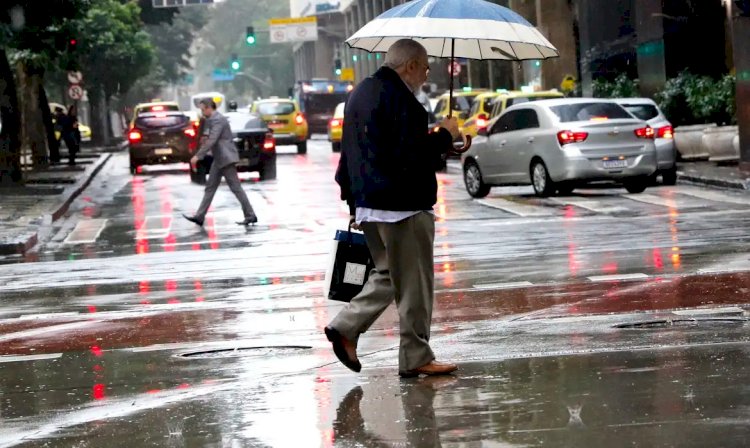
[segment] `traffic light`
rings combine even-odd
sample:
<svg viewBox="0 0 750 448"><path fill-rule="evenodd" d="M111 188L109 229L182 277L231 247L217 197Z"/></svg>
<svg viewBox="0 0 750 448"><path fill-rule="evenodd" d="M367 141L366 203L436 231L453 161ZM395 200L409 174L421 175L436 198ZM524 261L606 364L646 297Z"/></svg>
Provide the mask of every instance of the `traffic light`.
<svg viewBox="0 0 750 448"><path fill-rule="evenodd" d="M234 71L239 71L241 67L241 63L239 58L237 54L232 54L230 64L231 69Z"/></svg>
<svg viewBox="0 0 750 448"><path fill-rule="evenodd" d="M250 26L249 25L246 29L246 41L247 45L251 46L256 44L257 39L256 38L254 27Z"/></svg>
<svg viewBox="0 0 750 448"><path fill-rule="evenodd" d="M336 75L339 76L342 74L342 63L341 59L336 58L334 62L335 72Z"/></svg>

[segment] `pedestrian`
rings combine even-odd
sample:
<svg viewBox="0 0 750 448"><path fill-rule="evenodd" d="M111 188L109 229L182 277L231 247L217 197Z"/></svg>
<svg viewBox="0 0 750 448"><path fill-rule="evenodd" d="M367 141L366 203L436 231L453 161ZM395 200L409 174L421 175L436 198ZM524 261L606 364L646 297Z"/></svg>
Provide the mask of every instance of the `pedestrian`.
<svg viewBox="0 0 750 448"><path fill-rule="evenodd" d="M247 226L257 222L257 218L251 205L241 185L237 172L236 165L239 161L239 156L227 118L218 112L216 103L211 98L205 98L198 103L205 120L203 128L203 136L199 150L191 159L191 169L196 169L198 163L210 152L214 158L209 171L209 176L202 201L196 213L192 216L182 215L188 220L203 227L205 217L223 176L230 189L241 204L245 219L236 224Z"/></svg>
<svg viewBox="0 0 750 448"><path fill-rule="evenodd" d="M356 352L359 336L365 332L394 300L397 306L400 329L399 374L403 377L448 374L456 370L457 365L437 362L429 344L434 295L434 268L433 249L435 226L433 207L437 200L437 181L435 172L441 167L444 157L452 148L452 141L461 137L456 118L442 119L436 132L428 132L428 114L415 96L428 77L429 67L427 52L421 44L409 39L402 39L393 44L386 55L384 65L375 74L361 82L350 95L345 110L341 157L336 175L342 199L347 201L354 224L363 230L375 267L360 294L353 298L324 330L338 359L351 370L360 371L361 365Z"/></svg>
<svg viewBox="0 0 750 448"><path fill-rule="evenodd" d="M61 158L59 151L63 134L63 129L62 125L65 120L65 113L63 108L56 106L52 117L53 121L55 136L55 142L50 145L50 159L52 163L59 163Z"/></svg>
<svg viewBox="0 0 750 448"><path fill-rule="evenodd" d="M75 165L75 160L76 156L79 151L81 138L79 129L79 125L77 115L77 108L75 104L72 104L68 109L67 114L62 113L61 109L57 107L55 116L56 124L60 131L60 139L64 141L68 151L68 165Z"/></svg>

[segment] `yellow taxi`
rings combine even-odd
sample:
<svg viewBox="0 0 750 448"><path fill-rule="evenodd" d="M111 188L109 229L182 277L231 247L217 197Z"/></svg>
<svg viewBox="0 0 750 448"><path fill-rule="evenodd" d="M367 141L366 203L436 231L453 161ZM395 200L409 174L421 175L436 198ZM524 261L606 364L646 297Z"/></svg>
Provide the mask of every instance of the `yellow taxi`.
<svg viewBox="0 0 750 448"><path fill-rule="evenodd" d="M181 110L179 105L177 102L167 101L153 101L155 102L141 103L136 105L133 112L133 116L130 123L130 128L133 127L136 119L139 115L145 112L172 112Z"/></svg>
<svg viewBox="0 0 750 448"><path fill-rule="evenodd" d="M464 133L473 137L477 137L479 129L486 128L494 105L494 100L502 93L495 91L497 92L487 92L477 95L474 100L467 119L464 123L463 128Z"/></svg>
<svg viewBox="0 0 750 448"><path fill-rule="evenodd" d="M336 106L333 117L328 124L328 139L331 143L333 152L341 152L341 143L343 132L343 124L345 103L341 102Z"/></svg>
<svg viewBox="0 0 750 448"><path fill-rule="evenodd" d="M454 91L452 108L454 113L452 114L458 119L459 128L463 133L463 127L468 117L477 96L488 91L485 89L471 89L473 90ZM449 103L449 94L445 93L439 97L434 112L436 123L448 116L449 110L448 101Z"/></svg>
<svg viewBox="0 0 750 448"><path fill-rule="evenodd" d="M295 100L278 98L271 97L271 98L258 100L253 103L250 109L251 113L259 114L273 132L277 145L296 145L298 154L305 154L307 151L307 141L309 137L309 128L308 123L298 104Z"/></svg>
<svg viewBox="0 0 750 448"><path fill-rule="evenodd" d="M520 91L511 91L505 92L499 95L494 99L491 113L489 119L494 118L501 114L505 111L505 109L513 105L534 101L557 98L563 98L564 94L554 89L553 90L528 92Z"/></svg>

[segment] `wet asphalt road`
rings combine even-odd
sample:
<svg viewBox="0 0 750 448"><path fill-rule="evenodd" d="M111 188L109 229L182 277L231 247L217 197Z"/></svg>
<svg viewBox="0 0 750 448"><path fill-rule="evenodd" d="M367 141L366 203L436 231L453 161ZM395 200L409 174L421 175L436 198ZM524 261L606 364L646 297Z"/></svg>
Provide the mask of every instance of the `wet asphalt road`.
<svg viewBox="0 0 750 448"><path fill-rule="evenodd" d="M340 367L320 331L341 306L321 297L332 232L346 225L347 214L332 178L338 157L324 140L311 142L308 156L296 156L292 148L280 147L278 181L260 182L249 176L244 184L261 222L247 230L234 224L242 215L229 189L221 188L203 230L179 217L197 207L203 188L190 184L184 166L151 169L135 178L128 175L126 154L115 155L63 220L56 222L34 253L0 261L0 446L214 446L218 447L439 446L494 447L527 446L746 446L750 438L748 295L750 291L750 195L688 186L656 187L636 196L615 187L580 190L568 197L535 199L528 188L499 188L481 202L467 197L456 162L440 177L436 250L436 303L432 343L439 358L460 362L460 374L452 378L401 381L396 375L397 316L390 308L359 343L364 370L356 375Z"/></svg>

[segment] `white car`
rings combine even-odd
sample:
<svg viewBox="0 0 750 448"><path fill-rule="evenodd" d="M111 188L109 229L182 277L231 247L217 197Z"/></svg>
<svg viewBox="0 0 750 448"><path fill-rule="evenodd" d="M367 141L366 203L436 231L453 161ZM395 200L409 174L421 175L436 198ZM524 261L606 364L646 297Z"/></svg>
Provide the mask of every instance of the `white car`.
<svg viewBox="0 0 750 448"><path fill-rule="evenodd" d="M657 157L657 174L661 174L664 185L675 185L677 180L676 165L677 153L673 135L673 128L671 124L655 102L648 98L624 98L613 100L622 106L637 118L645 121L655 130L655 142Z"/></svg>

